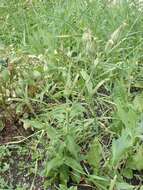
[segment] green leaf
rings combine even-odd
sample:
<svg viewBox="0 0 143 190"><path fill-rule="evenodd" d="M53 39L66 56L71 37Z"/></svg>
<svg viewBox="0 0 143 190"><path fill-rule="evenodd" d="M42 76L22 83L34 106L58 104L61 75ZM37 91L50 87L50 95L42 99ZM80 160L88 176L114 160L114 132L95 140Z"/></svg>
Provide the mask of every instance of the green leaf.
<svg viewBox="0 0 143 190"><path fill-rule="evenodd" d="M72 107L71 108L70 117L72 118L77 117L81 115L85 112L85 108L79 103L73 103Z"/></svg>
<svg viewBox="0 0 143 190"><path fill-rule="evenodd" d="M119 100L126 103L128 99L127 93L127 89L124 83L124 80L121 79L121 80L115 82L115 85L113 91L113 98L116 104L117 99L118 100Z"/></svg>
<svg viewBox="0 0 143 190"><path fill-rule="evenodd" d="M7 64L6 60L0 58L0 65L2 65L6 66Z"/></svg>
<svg viewBox="0 0 143 190"><path fill-rule="evenodd" d="M67 189L69 190L77 190L77 187L73 187L73 186L69 188Z"/></svg>
<svg viewBox="0 0 143 190"><path fill-rule="evenodd" d="M128 129L124 130L123 130L121 135L116 141L114 138L112 145L112 165L116 165L125 155L127 152L128 148L129 148L133 145L134 141L134 139L132 139L128 130Z"/></svg>
<svg viewBox="0 0 143 190"><path fill-rule="evenodd" d="M10 73L9 73L8 69L6 69L1 72L2 79L6 82L8 81L10 77Z"/></svg>
<svg viewBox="0 0 143 190"><path fill-rule="evenodd" d="M133 177L133 170L129 168L125 168L123 171L123 176L129 179L132 179Z"/></svg>
<svg viewBox="0 0 143 190"><path fill-rule="evenodd" d="M74 172L73 174L72 172L70 176L72 180L73 181L79 184L81 180L81 174L79 172L75 171Z"/></svg>
<svg viewBox="0 0 143 190"><path fill-rule="evenodd" d="M39 79L41 77L41 73L39 71L35 70L34 69L33 74L34 79Z"/></svg>
<svg viewBox="0 0 143 190"><path fill-rule="evenodd" d="M116 187L117 189L118 190L133 190L134 188L134 186L130 185L127 183L117 183Z"/></svg>
<svg viewBox="0 0 143 190"><path fill-rule="evenodd" d="M108 182L108 179L107 178L95 175L89 175L87 176L93 180L96 180Z"/></svg>
<svg viewBox="0 0 143 190"><path fill-rule="evenodd" d="M93 85L91 81L90 77L85 70L83 70L80 72L82 76L85 81L85 85L89 94L92 95L93 91Z"/></svg>
<svg viewBox="0 0 143 190"><path fill-rule="evenodd" d="M133 102L134 104L135 109L140 112L143 112L143 94L140 94L135 97Z"/></svg>
<svg viewBox="0 0 143 190"><path fill-rule="evenodd" d="M113 99L114 97L114 102L116 103L117 111L117 115L126 128L135 128L137 125L139 117L135 110L134 111L133 104L132 106L128 100L127 92L126 87L123 81L121 80L122 81L118 81L115 86L114 90L114 94Z"/></svg>
<svg viewBox="0 0 143 190"><path fill-rule="evenodd" d="M64 164L64 162L63 158L58 155L56 157L49 161L47 161L46 168L46 176L48 176L51 170L57 169L59 167Z"/></svg>
<svg viewBox="0 0 143 190"><path fill-rule="evenodd" d="M65 185L60 184L59 187L60 187L59 190L67 190L67 186Z"/></svg>
<svg viewBox="0 0 143 190"><path fill-rule="evenodd" d="M135 128L137 125L138 120L138 116L136 112L133 110L131 106L130 107L126 105L123 104L126 104L119 100L116 100L117 108L118 109L117 112L118 115L121 120L127 129L128 128Z"/></svg>
<svg viewBox="0 0 143 190"><path fill-rule="evenodd" d="M138 148L136 153L133 157L132 164L135 170L140 170L138 171L143 170L143 147L142 146L138 146L140 147Z"/></svg>
<svg viewBox="0 0 143 190"><path fill-rule="evenodd" d="M66 104L62 104L62 105L57 106L54 108L53 109L51 113L51 118L54 119L58 120L59 122L63 122L64 121L66 117L66 113L67 105Z"/></svg>
<svg viewBox="0 0 143 190"><path fill-rule="evenodd" d="M59 187L60 185L60 189L58 190L78 190L76 189L78 188L73 186L69 188L65 185L61 185L60 183Z"/></svg>
<svg viewBox="0 0 143 190"><path fill-rule="evenodd" d="M72 155L73 156L77 159L78 159L79 146L75 143L75 139L70 135L67 135L66 144L66 146L69 151Z"/></svg>
<svg viewBox="0 0 143 190"><path fill-rule="evenodd" d="M110 51L114 46L120 38L123 31L123 30L127 24L125 22L123 23L114 31L113 32L110 37L110 38L107 42L105 46L105 51L106 53L110 52Z"/></svg>
<svg viewBox="0 0 143 190"><path fill-rule="evenodd" d="M54 137L57 137L57 133L56 129L51 126L47 125L45 131L46 129L48 137L52 140L56 138Z"/></svg>
<svg viewBox="0 0 143 190"><path fill-rule="evenodd" d="M101 145L98 140L99 139L95 139L93 143L91 144L89 152L87 154L87 160L90 165L93 166L95 173L97 173L100 166L100 161L102 158L102 149Z"/></svg>
<svg viewBox="0 0 143 190"><path fill-rule="evenodd" d="M69 167L65 165L62 165L60 168L60 179L61 183L66 185L69 180Z"/></svg>
<svg viewBox="0 0 143 190"><path fill-rule="evenodd" d="M37 120L33 120L35 119L31 120L25 119L27 120L22 120L24 124L25 125L23 125L25 129L31 128L42 129L44 126L45 125L41 122Z"/></svg>
<svg viewBox="0 0 143 190"><path fill-rule="evenodd" d="M65 157L65 164L72 168L73 170L77 171L82 174L84 174L83 170L80 164L81 163L79 163L74 159L70 157Z"/></svg>

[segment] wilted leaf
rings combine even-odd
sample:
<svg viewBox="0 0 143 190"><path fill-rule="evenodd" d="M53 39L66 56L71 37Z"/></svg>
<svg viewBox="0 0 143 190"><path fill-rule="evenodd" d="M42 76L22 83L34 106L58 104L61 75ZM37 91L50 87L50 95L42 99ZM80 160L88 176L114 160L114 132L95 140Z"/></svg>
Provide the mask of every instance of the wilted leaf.
<svg viewBox="0 0 143 190"><path fill-rule="evenodd" d="M28 120L22 120L24 129L27 130L29 128L31 128L31 125Z"/></svg>

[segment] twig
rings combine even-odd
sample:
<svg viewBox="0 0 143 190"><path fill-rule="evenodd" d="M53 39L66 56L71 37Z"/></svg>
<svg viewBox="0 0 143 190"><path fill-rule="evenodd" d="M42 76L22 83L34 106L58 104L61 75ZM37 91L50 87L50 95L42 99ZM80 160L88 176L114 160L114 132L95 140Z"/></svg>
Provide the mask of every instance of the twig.
<svg viewBox="0 0 143 190"><path fill-rule="evenodd" d="M18 144L23 142L27 140L32 137L41 132L42 131L39 131L27 137L25 137L21 140L17 141L13 141L5 143L4 142L5 145Z"/></svg>

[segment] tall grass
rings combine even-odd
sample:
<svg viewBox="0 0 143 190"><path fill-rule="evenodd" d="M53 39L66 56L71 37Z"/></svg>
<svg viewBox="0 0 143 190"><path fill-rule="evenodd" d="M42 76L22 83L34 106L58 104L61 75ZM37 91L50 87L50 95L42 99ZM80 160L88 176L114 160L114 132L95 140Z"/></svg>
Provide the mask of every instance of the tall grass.
<svg viewBox="0 0 143 190"><path fill-rule="evenodd" d="M40 183L39 188L44 189L50 187L53 189L75 189L82 186L91 187L95 189L111 190L116 189L142 189L142 179L140 172L143 168L142 163L142 97L142 78L143 20L142 12L133 1L123 1L114 5L104 0L75 0L41 1L35 0L31 1L1 0L0 3L0 55L2 61L8 58L8 67L1 68L1 87L0 92L1 96L0 103L3 111L0 117L12 120L16 116L16 122L26 130L30 130L32 135L14 142L6 142L8 149L14 149L13 144L19 149L23 146L20 142L26 142L20 153L28 152L30 147L30 154L32 161L28 166L27 175L31 175L32 180L27 181L27 189L36 189L38 186L36 182L39 176L45 181ZM22 186L22 181L13 182L13 188L19 188L18 182ZM0 182L3 189L5 184ZM3 145L0 151L4 150ZM24 165L22 170L25 171ZM11 184L10 180L7 185Z"/></svg>

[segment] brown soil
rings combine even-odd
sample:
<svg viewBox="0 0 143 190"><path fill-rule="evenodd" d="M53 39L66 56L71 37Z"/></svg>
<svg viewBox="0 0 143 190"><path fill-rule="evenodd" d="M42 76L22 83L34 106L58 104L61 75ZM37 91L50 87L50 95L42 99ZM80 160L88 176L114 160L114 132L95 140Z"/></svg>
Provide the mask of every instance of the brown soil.
<svg viewBox="0 0 143 190"><path fill-rule="evenodd" d="M31 134L31 132L29 131L24 130L24 129L21 125L17 125L17 124L10 120L6 120L4 124L4 127L0 134L0 145L9 143L10 142L18 140L18 137L25 137Z"/></svg>

